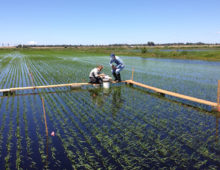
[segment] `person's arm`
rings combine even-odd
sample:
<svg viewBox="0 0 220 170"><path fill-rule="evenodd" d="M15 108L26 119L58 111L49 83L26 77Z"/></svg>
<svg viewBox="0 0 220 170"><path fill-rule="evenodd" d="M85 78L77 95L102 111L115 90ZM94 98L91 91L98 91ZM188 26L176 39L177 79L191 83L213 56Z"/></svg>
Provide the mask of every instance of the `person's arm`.
<svg viewBox="0 0 220 170"><path fill-rule="evenodd" d="M96 73L98 74L94 74L96 78L97 77L101 77L101 78L105 77L105 74L103 73L100 72L102 71L98 71L98 68Z"/></svg>
<svg viewBox="0 0 220 170"><path fill-rule="evenodd" d="M111 68L113 64L111 64L115 61L112 59L111 58L109 65L110 63Z"/></svg>
<svg viewBox="0 0 220 170"><path fill-rule="evenodd" d="M100 76L99 77L103 78L104 76L105 78L105 74L103 73L102 73L98 75Z"/></svg>

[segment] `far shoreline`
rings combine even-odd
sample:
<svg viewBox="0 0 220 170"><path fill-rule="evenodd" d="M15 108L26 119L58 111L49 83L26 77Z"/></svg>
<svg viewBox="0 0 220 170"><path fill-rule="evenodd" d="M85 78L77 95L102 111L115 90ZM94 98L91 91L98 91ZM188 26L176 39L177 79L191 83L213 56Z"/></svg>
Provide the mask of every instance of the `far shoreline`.
<svg viewBox="0 0 220 170"><path fill-rule="evenodd" d="M37 53L43 53L47 52L54 53L62 53L70 55L74 53L82 55L84 54L87 55L109 55L114 52L116 55L135 56L146 58L155 58L178 59L200 60L213 61L220 61L220 45L179 45L161 46L163 45L155 46L108 46L86 46L80 45L78 46L30 46L18 47L14 46L4 47L0 47L0 54L9 52L18 51L24 53L30 51L34 51Z"/></svg>

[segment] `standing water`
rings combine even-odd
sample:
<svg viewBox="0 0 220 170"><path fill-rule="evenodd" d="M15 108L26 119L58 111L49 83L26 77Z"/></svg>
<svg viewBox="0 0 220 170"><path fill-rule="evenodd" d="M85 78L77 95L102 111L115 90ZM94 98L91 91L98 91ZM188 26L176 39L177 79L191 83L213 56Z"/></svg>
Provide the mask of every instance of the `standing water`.
<svg viewBox="0 0 220 170"><path fill-rule="evenodd" d="M157 169L161 168L194 169L217 169L220 165L219 119L220 115L209 111L211 109L195 103L159 96L141 88L127 86L122 83L107 89L90 86L72 90L66 87L47 89L20 91L11 96L0 96L0 169L120 169ZM0 73L0 88L6 88L24 86L55 84L61 84L73 82L88 82L88 73L98 64L104 65L104 73L111 75L111 70L109 64L109 57L82 56L61 54L53 55L49 52L38 54L30 51L0 55L1 62ZM143 83L156 87L211 101L216 102L217 82L220 78L220 63L194 60L160 59L121 56L125 63L125 68L121 73L123 79L130 79L132 68L134 68L134 80ZM42 104L42 98L44 98L45 111Z"/></svg>

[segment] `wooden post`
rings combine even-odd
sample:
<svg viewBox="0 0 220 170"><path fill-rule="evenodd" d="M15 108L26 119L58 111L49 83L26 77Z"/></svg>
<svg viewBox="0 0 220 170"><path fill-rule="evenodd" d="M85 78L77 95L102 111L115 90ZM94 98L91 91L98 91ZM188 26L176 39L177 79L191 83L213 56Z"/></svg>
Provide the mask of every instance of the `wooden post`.
<svg viewBox="0 0 220 170"><path fill-rule="evenodd" d="M127 84L130 86L134 86L132 85L134 84L129 81L126 81L126 85ZM132 80L133 81L134 69L132 66L132 73L131 82Z"/></svg>
<svg viewBox="0 0 220 170"><path fill-rule="evenodd" d="M44 103L44 99L45 98L41 97L43 109L44 116L45 126L46 135L48 138L48 130L46 118L45 108Z"/></svg>
<svg viewBox="0 0 220 170"><path fill-rule="evenodd" d="M220 113L220 80L218 80L218 84L217 95L217 109Z"/></svg>

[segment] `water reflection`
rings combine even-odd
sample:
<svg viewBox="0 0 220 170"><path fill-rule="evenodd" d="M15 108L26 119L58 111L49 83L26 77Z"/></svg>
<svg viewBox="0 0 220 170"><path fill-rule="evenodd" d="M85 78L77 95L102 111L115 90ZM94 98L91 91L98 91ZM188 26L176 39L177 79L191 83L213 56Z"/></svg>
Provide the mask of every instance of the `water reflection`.
<svg viewBox="0 0 220 170"><path fill-rule="evenodd" d="M121 87L116 87L118 88L114 88L112 94L113 92L112 97L112 103L111 107L112 109L112 113L113 117L116 117L117 113L121 108L123 105L123 101L121 95Z"/></svg>
<svg viewBox="0 0 220 170"><path fill-rule="evenodd" d="M92 99L92 102L99 107L103 106L104 102L104 99L102 93L102 89L100 88L97 89L93 88L95 89L90 89L88 90Z"/></svg>
<svg viewBox="0 0 220 170"><path fill-rule="evenodd" d="M122 98L121 91L121 87L119 86L120 87L105 89L106 88L90 89L88 90L90 94L92 101L96 106L100 107L104 106L106 100L111 100L111 104L110 109L111 107L111 112L114 118L116 116L118 111L122 108L124 102Z"/></svg>

